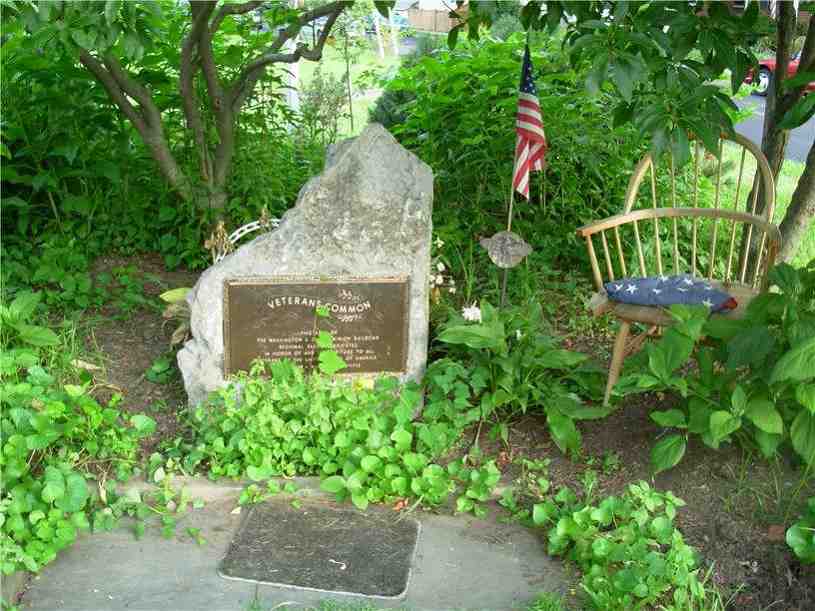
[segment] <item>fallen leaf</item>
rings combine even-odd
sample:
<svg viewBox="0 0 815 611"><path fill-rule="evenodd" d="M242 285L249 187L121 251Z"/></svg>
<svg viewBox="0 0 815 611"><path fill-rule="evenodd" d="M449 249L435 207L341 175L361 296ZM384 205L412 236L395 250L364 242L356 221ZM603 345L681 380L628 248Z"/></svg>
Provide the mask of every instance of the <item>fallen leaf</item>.
<svg viewBox="0 0 815 611"><path fill-rule="evenodd" d="M774 542L780 542L785 540L785 534L786 530L784 525L779 524L769 525L767 532L767 540Z"/></svg>
<svg viewBox="0 0 815 611"><path fill-rule="evenodd" d="M75 359L70 362L74 367L88 371L99 371L102 369L101 367L91 363L89 363L80 359Z"/></svg>

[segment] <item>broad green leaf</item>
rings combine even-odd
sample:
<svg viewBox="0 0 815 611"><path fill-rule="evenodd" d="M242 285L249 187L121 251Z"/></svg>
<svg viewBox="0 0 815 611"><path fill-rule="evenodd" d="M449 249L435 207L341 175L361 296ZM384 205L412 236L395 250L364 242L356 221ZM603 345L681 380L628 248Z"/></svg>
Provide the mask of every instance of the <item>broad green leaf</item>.
<svg viewBox="0 0 815 611"><path fill-rule="evenodd" d="M687 423L685 415L681 410L675 409L669 409L671 410L652 412L650 414L651 419L661 426L668 427L687 428Z"/></svg>
<svg viewBox="0 0 815 611"><path fill-rule="evenodd" d="M686 448L687 442L684 436L678 434L674 434L664 438L655 444L651 451L651 464L655 473L667 470L675 466L683 458Z"/></svg>
<svg viewBox="0 0 815 611"><path fill-rule="evenodd" d="M807 384L799 384L796 389L796 398L799 403L807 409L808 409L811 414L815 415L815 383L811 383Z"/></svg>
<svg viewBox="0 0 815 611"><path fill-rule="evenodd" d="M66 486L66 494L56 501L55 505L64 511L71 513L79 512L84 506L89 496L88 488L84 478L77 473L71 473L65 478Z"/></svg>
<svg viewBox="0 0 815 611"><path fill-rule="evenodd" d="M30 345L38 347L45 347L59 345L59 337L50 329L41 326L18 323L13 326L18 333L21 341Z"/></svg>
<svg viewBox="0 0 815 611"><path fill-rule="evenodd" d="M763 456L768 459L774 457L778 447L783 439L782 435L767 433L759 429L754 433L754 438Z"/></svg>
<svg viewBox="0 0 815 611"><path fill-rule="evenodd" d="M12 302L8 309L9 314L11 319L10 322L24 321L29 319L34 312L38 304L41 300L41 294L38 292L32 292L29 291L18 294Z"/></svg>
<svg viewBox="0 0 815 611"><path fill-rule="evenodd" d="M367 496L364 492L354 492L351 496L352 501L355 506L359 509L364 511L368 507L369 503Z"/></svg>
<svg viewBox="0 0 815 611"><path fill-rule="evenodd" d="M185 301L187 296L191 289L187 287L180 287L178 288L169 290L164 292L159 295L159 298L167 303L173 304Z"/></svg>
<svg viewBox="0 0 815 611"><path fill-rule="evenodd" d="M320 352L318 357L319 363L319 368L322 373L330 376L346 368L347 366L346 362L335 352L331 350Z"/></svg>
<svg viewBox="0 0 815 611"><path fill-rule="evenodd" d="M758 365L762 363L772 350L775 344L775 339L770 333L766 326L756 326L740 331L727 343L728 356L727 365L728 369L735 369L747 365Z"/></svg>
<svg viewBox="0 0 815 611"><path fill-rule="evenodd" d="M803 519L793 525L787 530L785 539L789 547L793 550L795 554L803 563L810 564L815 563L815 520L809 519Z"/></svg>
<svg viewBox="0 0 815 611"><path fill-rule="evenodd" d="M741 424L741 418L733 416L731 412L720 410L712 413L710 417L710 432L713 438L716 442L720 442L726 439L731 434L740 428Z"/></svg>
<svg viewBox="0 0 815 611"><path fill-rule="evenodd" d="M790 431L790 438L794 449L802 458L808 464L812 464L815 460L815 416L807 411L800 411L792 423Z"/></svg>
<svg viewBox="0 0 815 611"><path fill-rule="evenodd" d="M445 329L438 335L437 339L442 342L457 345L465 345L471 348L480 349L484 348L499 351L505 348L503 325L473 324L475 325L462 325L449 327Z"/></svg>
<svg viewBox="0 0 815 611"><path fill-rule="evenodd" d="M273 476L274 470L268 465L259 466L249 465L246 469L246 474L252 481L263 481ZM161 469L162 474L165 472ZM162 480L156 480L157 482Z"/></svg>
<svg viewBox="0 0 815 611"><path fill-rule="evenodd" d="M779 435L783 434L783 421L781 415L777 410L774 403L766 398L758 397L750 400L745 411L745 417L753 423L758 428L767 433Z"/></svg>
<svg viewBox="0 0 815 611"><path fill-rule="evenodd" d="M397 449L402 450L410 448L412 441L413 437L411 433L403 429L398 429L391 434L390 438L396 445Z"/></svg>
<svg viewBox="0 0 815 611"><path fill-rule="evenodd" d="M560 450L565 453L569 451L579 452L581 438L580 433L576 428L572 419L562 414L556 409L546 407L548 425L553 439Z"/></svg>
<svg viewBox="0 0 815 611"><path fill-rule="evenodd" d="M346 485L345 480L342 476L336 475L327 478L322 481L320 486L322 490L332 493L338 493L346 489Z"/></svg>
<svg viewBox="0 0 815 611"><path fill-rule="evenodd" d="M138 433L140 437L145 437L154 433L156 428L156 422L151 418L143 414L136 414L130 417L130 421Z"/></svg>
<svg viewBox="0 0 815 611"><path fill-rule="evenodd" d="M367 455L361 459L361 466L363 470L369 473L373 472L380 466L382 462L380 458L376 456L372 455Z"/></svg>
<svg viewBox="0 0 815 611"><path fill-rule="evenodd" d="M777 361L771 373L769 383L772 384L779 382L790 380L795 381L802 381L815 378L815 343L815 336L788 351Z"/></svg>
<svg viewBox="0 0 815 611"><path fill-rule="evenodd" d="M545 368L564 369L571 368L578 364L587 360L588 356L584 354L567 350L556 349L545 352L535 359L535 364Z"/></svg>
<svg viewBox="0 0 815 611"><path fill-rule="evenodd" d="M361 490L367 478L367 474L363 469L359 469L355 471L346 479L345 484L348 490L353 493Z"/></svg>

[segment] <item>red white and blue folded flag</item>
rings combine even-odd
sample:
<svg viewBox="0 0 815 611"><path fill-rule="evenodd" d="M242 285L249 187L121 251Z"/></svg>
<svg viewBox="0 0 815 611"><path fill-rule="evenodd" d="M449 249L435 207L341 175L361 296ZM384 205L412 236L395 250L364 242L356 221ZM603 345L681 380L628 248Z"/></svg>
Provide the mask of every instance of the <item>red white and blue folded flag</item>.
<svg viewBox="0 0 815 611"><path fill-rule="evenodd" d="M694 305L704 305L712 312L719 312L734 309L738 304L732 296L714 286L708 281L688 275L675 275L637 278L624 278L608 282L604 284L609 299L622 303L637 305L667 307L675 304Z"/></svg>
<svg viewBox="0 0 815 611"><path fill-rule="evenodd" d="M515 163L513 177L513 188L529 200L530 171L540 171L546 166L544 157L548 147L544 131L537 91L534 81L529 45L525 49L520 84L516 122L517 137L516 142Z"/></svg>

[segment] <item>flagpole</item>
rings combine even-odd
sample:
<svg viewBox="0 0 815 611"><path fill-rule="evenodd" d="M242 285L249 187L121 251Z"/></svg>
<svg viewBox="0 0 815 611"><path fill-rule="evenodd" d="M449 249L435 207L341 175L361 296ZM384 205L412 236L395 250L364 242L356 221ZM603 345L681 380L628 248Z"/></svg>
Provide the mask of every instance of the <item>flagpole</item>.
<svg viewBox="0 0 815 611"><path fill-rule="evenodd" d="M513 181L511 179L510 184L511 189L507 223L507 232L511 231L514 207L514 193L515 191ZM505 306L508 277L508 268L504 268L503 273L500 305L501 309Z"/></svg>

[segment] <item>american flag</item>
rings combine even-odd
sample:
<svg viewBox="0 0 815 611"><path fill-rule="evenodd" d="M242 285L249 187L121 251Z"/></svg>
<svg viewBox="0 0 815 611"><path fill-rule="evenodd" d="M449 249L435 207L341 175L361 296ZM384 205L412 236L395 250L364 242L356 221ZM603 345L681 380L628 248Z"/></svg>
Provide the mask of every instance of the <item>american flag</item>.
<svg viewBox="0 0 815 611"><path fill-rule="evenodd" d="M544 166L544 156L548 147L545 136L536 88L533 78L529 46L525 48L522 70L516 120L516 130L517 134L513 183L513 188L529 200L529 184L531 171L541 171Z"/></svg>

